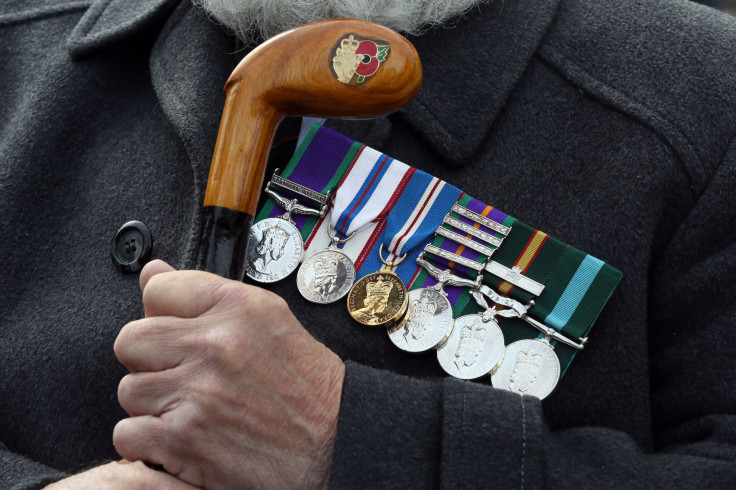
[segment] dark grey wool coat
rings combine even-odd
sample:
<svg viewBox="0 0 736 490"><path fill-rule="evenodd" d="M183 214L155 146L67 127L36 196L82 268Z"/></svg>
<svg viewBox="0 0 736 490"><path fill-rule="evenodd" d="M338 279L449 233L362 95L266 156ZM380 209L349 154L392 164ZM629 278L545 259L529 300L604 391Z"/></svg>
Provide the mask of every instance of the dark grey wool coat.
<svg viewBox="0 0 736 490"><path fill-rule="evenodd" d="M736 476L736 147L736 21L713 10L680 0L496 0L471 12L453 28L434 31L413 40L424 61L425 84L418 98L398 114L373 121L328 123L336 130L440 177L512 215L621 269L625 277L594 327L589 345L575 360L556 392L544 402L491 388L489 382L466 382L446 377L432 355L409 356L394 348L385 335L355 326L341 304L326 307L310 304L299 296L292 277L274 286L308 330L347 361L347 369L331 481L334 487L501 487L731 487ZM114 424L125 415L116 402L117 383L126 371L116 360L111 346L122 325L143 315L136 275L117 270L110 261L109 242L122 223L134 219L145 222L154 235L154 255L179 268L194 267L202 216L201 204L224 97L222 85L244 51L237 51L235 41L186 0L4 0L0 18L0 488L31 488L116 455L110 439Z"/></svg>

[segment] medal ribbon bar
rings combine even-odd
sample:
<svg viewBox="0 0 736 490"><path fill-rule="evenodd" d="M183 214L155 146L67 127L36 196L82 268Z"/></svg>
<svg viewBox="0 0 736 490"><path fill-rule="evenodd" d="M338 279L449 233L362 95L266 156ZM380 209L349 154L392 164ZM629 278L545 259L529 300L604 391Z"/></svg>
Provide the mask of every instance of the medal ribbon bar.
<svg viewBox="0 0 736 490"><path fill-rule="evenodd" d="M537 282L523 275L521 268L517 267L511 269L491 260L485 265L485 270L492 274L501 278L505 281L530 293L535 296L539 296L544 291L544 285Z"/></svg>
<svg viewBox="0 0 736 490"><path fill-rule="evenodd" d="M468 259L460 255L456 255L433 245L427 245L424 250L426 252L442 258L453 263L462 265L477 272L483 271L484 266L483 264L470 259Z"/></svg>
<svg viewBox="0 0 736 490"><path fill-rule="evenodd" d="M436 234L449 239L474 250L483 255L491 257L494 251L495 250L464 236L442 227L441 227L434 231ZM500 240L498 240L498 244L500 245Z"/></svg>
<svg viewBox="0 0 736 490"><path fill-rule="evenodd" d="M444 220L445 223L466 233L467 234L477 238L491 245L498 247L502 242L502 240L491 235L457 219L447 215Z"/></svg>
<svg viewBox="0 0 736 490"><path fill-rule="evenodd" d="M485 217L482 215L474 212L469 209L459 205L460 204L456 204L452 207L452 211L471 220L506 236L510 232L510 228Z"/></svg>
<svg viewBox="0 0 736 490"><path fill-rule="evenodd" d="M431 206L428 214L440 213L435 230L449 211L451 220L441 225L446 230L435 235L430 245L484 266L488 261L487 251L493 251L492 260L507 270L519 269L524 277L545 287L527 291L488 270L483 271L484 283L499 294L526 304L534 299L534 305L529 308L529 317L573 339L584 338L621 278L621 273L609 265L536 229L445 184L445 189L457 190L457 195L449 207L443 198L441 205ZM357 164L362 153L370 149L325 128L312 128L281 176L322 194L335 190L349 168ZM391 250L391 242L397 235L396 230L383 235L394 216L403 225L410 220L400 213L416 212L416 207L397 205L404 192L394 187L385 214L376 218L375 229L361 239L352 240L357 248L351 257L364 262L360 277L381 267L375 251L382 242L386 251L409 253L408 259L395 270L401 279L413 289L432 286L437 282L414 261L426 243L407 243ZM465 287L447 286L446 291L456 317L478 311L479 307ZM504 318L501 323L507 342L537 337L537 330L520 318ZM317 217L293 216L308 246L320 228L327 228ZM555 350L564 372L577 350L561 343ZM464 260L447 263L456 274L473 277L478 266L468 267ZM282 215L283 211L269 198L256 219ZM433 177L408 167L404 176L413 172L430 181ZM351 227L354 220L352 215L344 220L343 232ZM471 213L492 221L501 226L479 220ZM469 211L453 210L453 203ZM457 235L464 235L466 240L454 241ZM368 194L375 194L375 190L363 190ZM401 179L408 185L412 178ZM469 246L468 240L481 245Z"/></svg>
<svg viewBox="0 0 736 490"><path fill-rule="evenodd" d="M291 181L282 177L277 174L278 170L271 178L271 182L275 185L282 187L319 203L323 206L329 203L330 198L329 194L323 194Z"/></svg>

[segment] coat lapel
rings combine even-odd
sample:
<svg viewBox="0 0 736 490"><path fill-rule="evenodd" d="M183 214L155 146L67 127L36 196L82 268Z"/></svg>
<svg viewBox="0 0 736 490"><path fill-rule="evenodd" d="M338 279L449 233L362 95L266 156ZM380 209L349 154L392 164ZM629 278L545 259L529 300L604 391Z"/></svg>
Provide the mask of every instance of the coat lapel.
<svg viewBox="0 0 736 490"><path fill-rule="evenodd" d="M199 203L203 202L205 187L225 99L223 88L238 59L234 54L235 40L224 33L222 28L210 21L202 11L187 1L179 5L166 22L152 50L150 60L151 79L162 109L184 143L195 173Z"/></svg>
<svg viewBox="0 0 736 490"><path fill-rule="evenodd" d="M533 0L503 1L495 0L472 10L452 28L438 29L410 39L421 56L424 74L423 86L417 98L400 113L444 159L452 163L463 164L473 157L519 81L537 48L552 22L560 0Z"/></svg>
<svg viewBox="0 0 736 490"><path fill-rule="evenodd" d="M176 4L178 0L94 0L77 25L67 39L67 46L73 58L78 59L92 55L101 50L113 45L138 33L152 23L162 19Z"/></svg>

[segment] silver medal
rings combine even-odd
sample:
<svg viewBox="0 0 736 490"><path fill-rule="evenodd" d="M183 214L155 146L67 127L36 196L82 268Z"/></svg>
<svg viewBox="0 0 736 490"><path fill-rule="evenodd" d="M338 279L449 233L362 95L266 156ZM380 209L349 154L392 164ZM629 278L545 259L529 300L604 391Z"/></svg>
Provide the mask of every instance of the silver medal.
<svg viewBox="0 0 736 490"><path fill-rule="evenodd" d="M247 252L246 271L247 276L259 282L268 283L279 281L293 272L299 265L304 249L301 234L294 224L281 218L268 218L254 224L251 229Z"/></svg>
<svg viewBox="0 0 736 490"><path fill-rule="evenodd" d="M408 311L404 319L395 327L388 330L391 341L399 348L407 352L419 353L429 351L443 342L450 333L453 324L452 307L447 298L438 290L431 287L417 290L410 291L408 300L409 304Z"/></svg>
<svg viewBox="0 0 736 490"><path fill-rule="evenodd" d="M318 210L301 204L298 199L286 199L273 190L273 182L269 181L264 190L285 212L281 217L265 219L254 224L251 229L248 245L246 265L246 275L252 279L264 283L276 282L288 276L298 267L304 252L304 243L300 232L295 225L291 215L296 214L324 217L328 208L327 204L330 198L329 194L323 195L300 185L277 176L278 168L273 177L275 183L320 203L322 208Z"/></svg>
<svg viewBox="0 0 736 490"><path fill-rule="evenodd" d="M460 379L473 379L481 377L491 372L501 363L505 351L503 334L498 324L494 318L490 317L484 320L484 314L476 314L472 315L466 315L456 319L450 337L437 349L437 357L441 367L449 374Z"/></svg>
<svg viewBox="0 0 736 490"><path fill-rule="evenodd" d="M492 383L495 388L503 389L521 394L530 395L542 399L549 395L556 387L560 374L560 363L553 349L546 340L524 339L512 343L506 347L506 353L504 359L496 372L492 374Z"/></svg>
<svg viewBox="0 0 736 490"><path fill-rule="evenodd" d="M303 297L310 301L321 304L328 304L343 298L350 290L355 280L356 271L353 263L347 255L337 249L327 249L315 253L302 264L297 275L297 286Z"/></svg>

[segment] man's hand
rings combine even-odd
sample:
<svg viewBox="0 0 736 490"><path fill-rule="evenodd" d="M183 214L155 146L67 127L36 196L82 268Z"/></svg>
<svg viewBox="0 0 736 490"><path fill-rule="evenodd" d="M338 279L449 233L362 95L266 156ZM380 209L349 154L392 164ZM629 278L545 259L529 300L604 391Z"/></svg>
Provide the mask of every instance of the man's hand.
<svg viewBox="0 0 736 490"><path fill-rule="evenodd" d="M46 487L49 490L92 490L109 489L132 490L158 490L162 489L179 490L192 490L196 488L175 478L169 474L148 468L141 462L133 463L123 460L102 465L77 474L59 481Z"/></svg>
<svg viewBox="0 0 736 490"><path fill-rule="evenodd" d="M120 421L114 429L114 443L120 455L129 460L141 460L162 465L168 472L186 482L206 488L271 488L326 487L329 475L345 367L337 355L315 340L301 325L281 298L265 290L203 272L174 270L162 261L151 262L142 270L140 279L146 318L126 324L115 341L115 355L132 372L120 381L118 399L131 418Z"/></svg>

